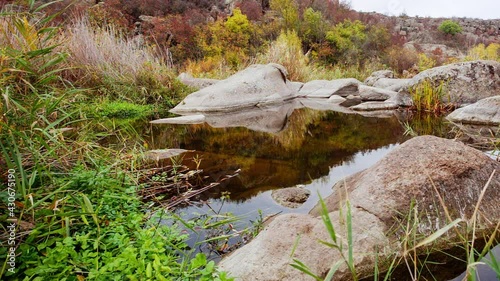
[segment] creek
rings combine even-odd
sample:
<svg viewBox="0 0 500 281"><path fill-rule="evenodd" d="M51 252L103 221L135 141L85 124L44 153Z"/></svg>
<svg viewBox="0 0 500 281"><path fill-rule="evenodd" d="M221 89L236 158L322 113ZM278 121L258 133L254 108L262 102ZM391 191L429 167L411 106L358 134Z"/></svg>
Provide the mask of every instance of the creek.
<svg viewBox="0 0 500 281"><path fill-rule="evenodd" d="M204 204L194 203L175 211L187 220L230 213L239 218L225 231L191 236L189 243L193 248L200 239L209 239L213 236L236 232L261 221L270 216L282 213L308 213L318 201L318 194L325 197L331 194L333 185L341 179L371 166L404 141L411 137L406 133L411 131L420 135L429 134L445 137L450 137L451 126L441 118L429 116L412 117L408 112L394 112L381 118L367 117L357 114L347 114L329 110L320 110L309 108L297 108L285 105L283 106L252 110L233 114L228 113L207 115L202 118L182 117L178 120L164 122L173 124L152 125L148 139L151 149L182 148L190 151L172 160L190 167L202 169L205 175L215 181L238 170L240 174L203 193L197 199ZM283 207L273 200L271 194L274 189L299 186L309 190L311 195L304 204L297 208ZM233 237L227 240L228 247L214 251L214 245L207 248L205 244L197 245L199 251L207 252L214 260L219 260L219 255L226 249L236 248L246 241L240 237Z"/></svg>

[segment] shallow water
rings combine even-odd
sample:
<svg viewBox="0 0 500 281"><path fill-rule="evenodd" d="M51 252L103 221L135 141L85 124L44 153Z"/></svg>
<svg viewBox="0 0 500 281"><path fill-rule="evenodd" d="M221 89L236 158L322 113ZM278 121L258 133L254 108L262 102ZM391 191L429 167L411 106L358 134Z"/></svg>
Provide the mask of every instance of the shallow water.
<svg viewBox="0 0 500 281"><path fill-rule="evenodd" d="M155 125L151 139L151 147L155 149L180 148L195 151L186 153L178 160L187 165L194 166L193 158L202 159L200 167L205 173L215 180L240 168L239 176L205 193L203 199L208 200L218 209L222 192L230 192L230 199L224 201L224 210L240 215L248 214L259 209L263 210L265 215L278 212L308 212L317 201L316 191L327 197L336 181L372 165L397 145L409 137L403 136L404 130L397 117L385 118L370 118L357 115L307 109L303 108L292 112L282 130L277 132L258 132L254 123L252 129L243 127L221 128L214 128L206 124L182 125ZM291 209L277 205L270 196L271 190L301 185L312 191L310 199L299 209Z"/></svg>
<svg viewBox="0 0 500 281"><path fill-rule="evenodd" d="M254 111L235 114L220 114L204 117L188 118L189 125L175 124L152 125L148 139L151 149L181 148L192 151L175 158L173 162L180 162L192 168L196 168L196 159L205 173L215 181L239 169L239 175L204 193L200 198L207 204L196 204L177 210L185 219L196 218L206 215L232 213L241 219L232 225L236 232L265 217L280 213L307 213L318 203L318 193L323 197L330 195L334 184L345 177L370 167L401 143L410 138L405 133L410 126L417 135L430 134L445 137L449 134L450 128L442 119L429 116L410 118L400 112L389 117L381 118L366 117L355 114L347 114L325 110L316 110L309 108L297 108L288 105L284 107L259 109ZM311 191L311 196L303 205L295 209L284 207L275 202L271 196L272 190L293 186L302 186ZM188 243L193 247L195 242L207 237L193 237ZM228 192L229 198L220 199ZM239 242L234 239L228 242L235 244ZM217 256L211 258L218 260Z"/></svg>

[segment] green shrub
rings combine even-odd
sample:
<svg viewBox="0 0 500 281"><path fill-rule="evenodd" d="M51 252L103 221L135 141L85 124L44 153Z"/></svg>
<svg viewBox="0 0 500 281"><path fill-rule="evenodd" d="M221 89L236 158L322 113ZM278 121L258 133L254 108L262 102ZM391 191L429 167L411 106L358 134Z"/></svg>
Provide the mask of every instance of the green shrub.
<svg viewBox="0 0 500 281"><path fill-rule="evenodd" d="M459 23L456 22L451 20L444 20L438 28L438 30L446 34L454 36L455 35L462 32L462 28Z"/></svg>

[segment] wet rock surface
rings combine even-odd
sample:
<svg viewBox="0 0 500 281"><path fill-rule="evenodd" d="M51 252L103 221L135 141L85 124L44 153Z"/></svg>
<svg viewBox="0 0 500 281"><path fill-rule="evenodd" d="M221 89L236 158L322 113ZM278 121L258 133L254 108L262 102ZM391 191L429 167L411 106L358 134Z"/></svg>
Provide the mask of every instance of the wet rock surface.
<svg viewBox="0 0 500 281"><path fill-rule="evenodd" d="M273 190L271 195L274 200L279 204L285 207L292 208L297 208L301 206L309 197L311 193L310 191L302 187L296 186L298 187L292 187Z"/></svg>

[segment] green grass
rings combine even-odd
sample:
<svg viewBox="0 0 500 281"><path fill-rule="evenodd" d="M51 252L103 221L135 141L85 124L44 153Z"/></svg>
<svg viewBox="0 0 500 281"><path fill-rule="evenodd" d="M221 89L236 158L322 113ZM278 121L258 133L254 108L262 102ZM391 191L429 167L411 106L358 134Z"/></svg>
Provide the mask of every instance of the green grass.
<svg viewBox="0 0 500 281"><path fill-rule="evenodd" d="M99 117L115 118L128 119L135 119L147 117L151 115L153 110L153 107L149 105L139 105L127 102L119 101L114 101L110 102L104 102L96 104L90 108L93 110L93 114Z"/></svg>
<svg viewBox="0 0 500 281"><path fill-rule="evenodd" d="M445 102L446 87L446 83L442 82L436 86L432 82L428 80L424 80L423 82L415 86L410 90L410 94L412 98L414 103L414 107L417 112L424 112L438 113L445 112L450 105Z"/></svg>
<svg viewBox="0 0 500 281"><path fill-rule="evenodd" d="M167 107L181 95L172 73L154 63L141 62L142 72L124 75L135 79L121 79L119 86L129 88L131 92L123 93L113 89L96 97L96 89L110 89L109 85L98 79L88 88L82 87L83 77L95 74L74 65L65 49L64 40L58 41L59 27L50 25L50 18L40 19L27 12L0 14L0 93L3 97L0 101L0 168L2 179L11 168L15 176L15 204L14 217L2 213L0 236L8 235L6 219L16 219L16 267L13 273L7 263L7 240L2 238L0 276L2 280L115 280L231 280L223 273L219 273L213 261L208 261L204 254L196 254L186 246L186 238L177 227L159 224L160 218L150 215L151 210L137 199L137 170L143 163L140 157L144 141L131 129L124 125L108 124L109 120L120 118L134 119L149 116L154 108ZM106 100L102 103L88 103L87 108L97 119L82 113L84 101ZM8 200L7 183L2 181L0 199ZM102 139L115 138L114 146L103 146Z"/></svg>
<svg viewBox="0 0 500 281"><path fill-rule="evenodd" d="M457 218L453 220L446 205L434 184L430 179L439 200L435 206L441 205L448 223L431 234L425 235L419 231L419 225L427 220L427 216L419 210L418 205L413 201L409 207L409 211L397 227L400 239L399 243L402 249L400 253L394 253L394 258L390 264L379 264L378 253L375 253L375 261L373 273L373 280L378 280L382 277L380 271L385 272L384 280L391 280L393 272L399 264L404 264L407 269L407 275L413 280L421 280L425 271L435 262L429 259L430 255L435 252L439 245L456 246L462 247L466 259L463 261L466 267L466 280L477 280L476 267L480 264L487 264L500 278L500 262L493 256L480 262L498 243L497 235L500 230L500 222L497 222L493 231L485 241L485 246L480 248L474 246L482 226L478 224L479 215L479 207L486 191L496 172L495 170L482 190L475 207L474 212L470 219ZM321 217L331 241L320 241L318 242L331 248L339 253L341 259L333 261L331 267L325 276L317 275L304 263L293 257L299 238L293 248L291 256L293 261L290 265L305 274L317 280L332 280L340 266L345 263L353 281L362 278L372 278L368 276L359 276L354 261L352 224L353 220L350 201L343 202L340 217L345 223L345 229L339 230L335 228L330 218L328 208L320 195ZM455 237L450 240L447 235L454 231ZM345 233L345 239L339 238L339 233ZM452 258L460 261L460 257L452 257ZM438 250L445 252L447 250Z"/></svg>

